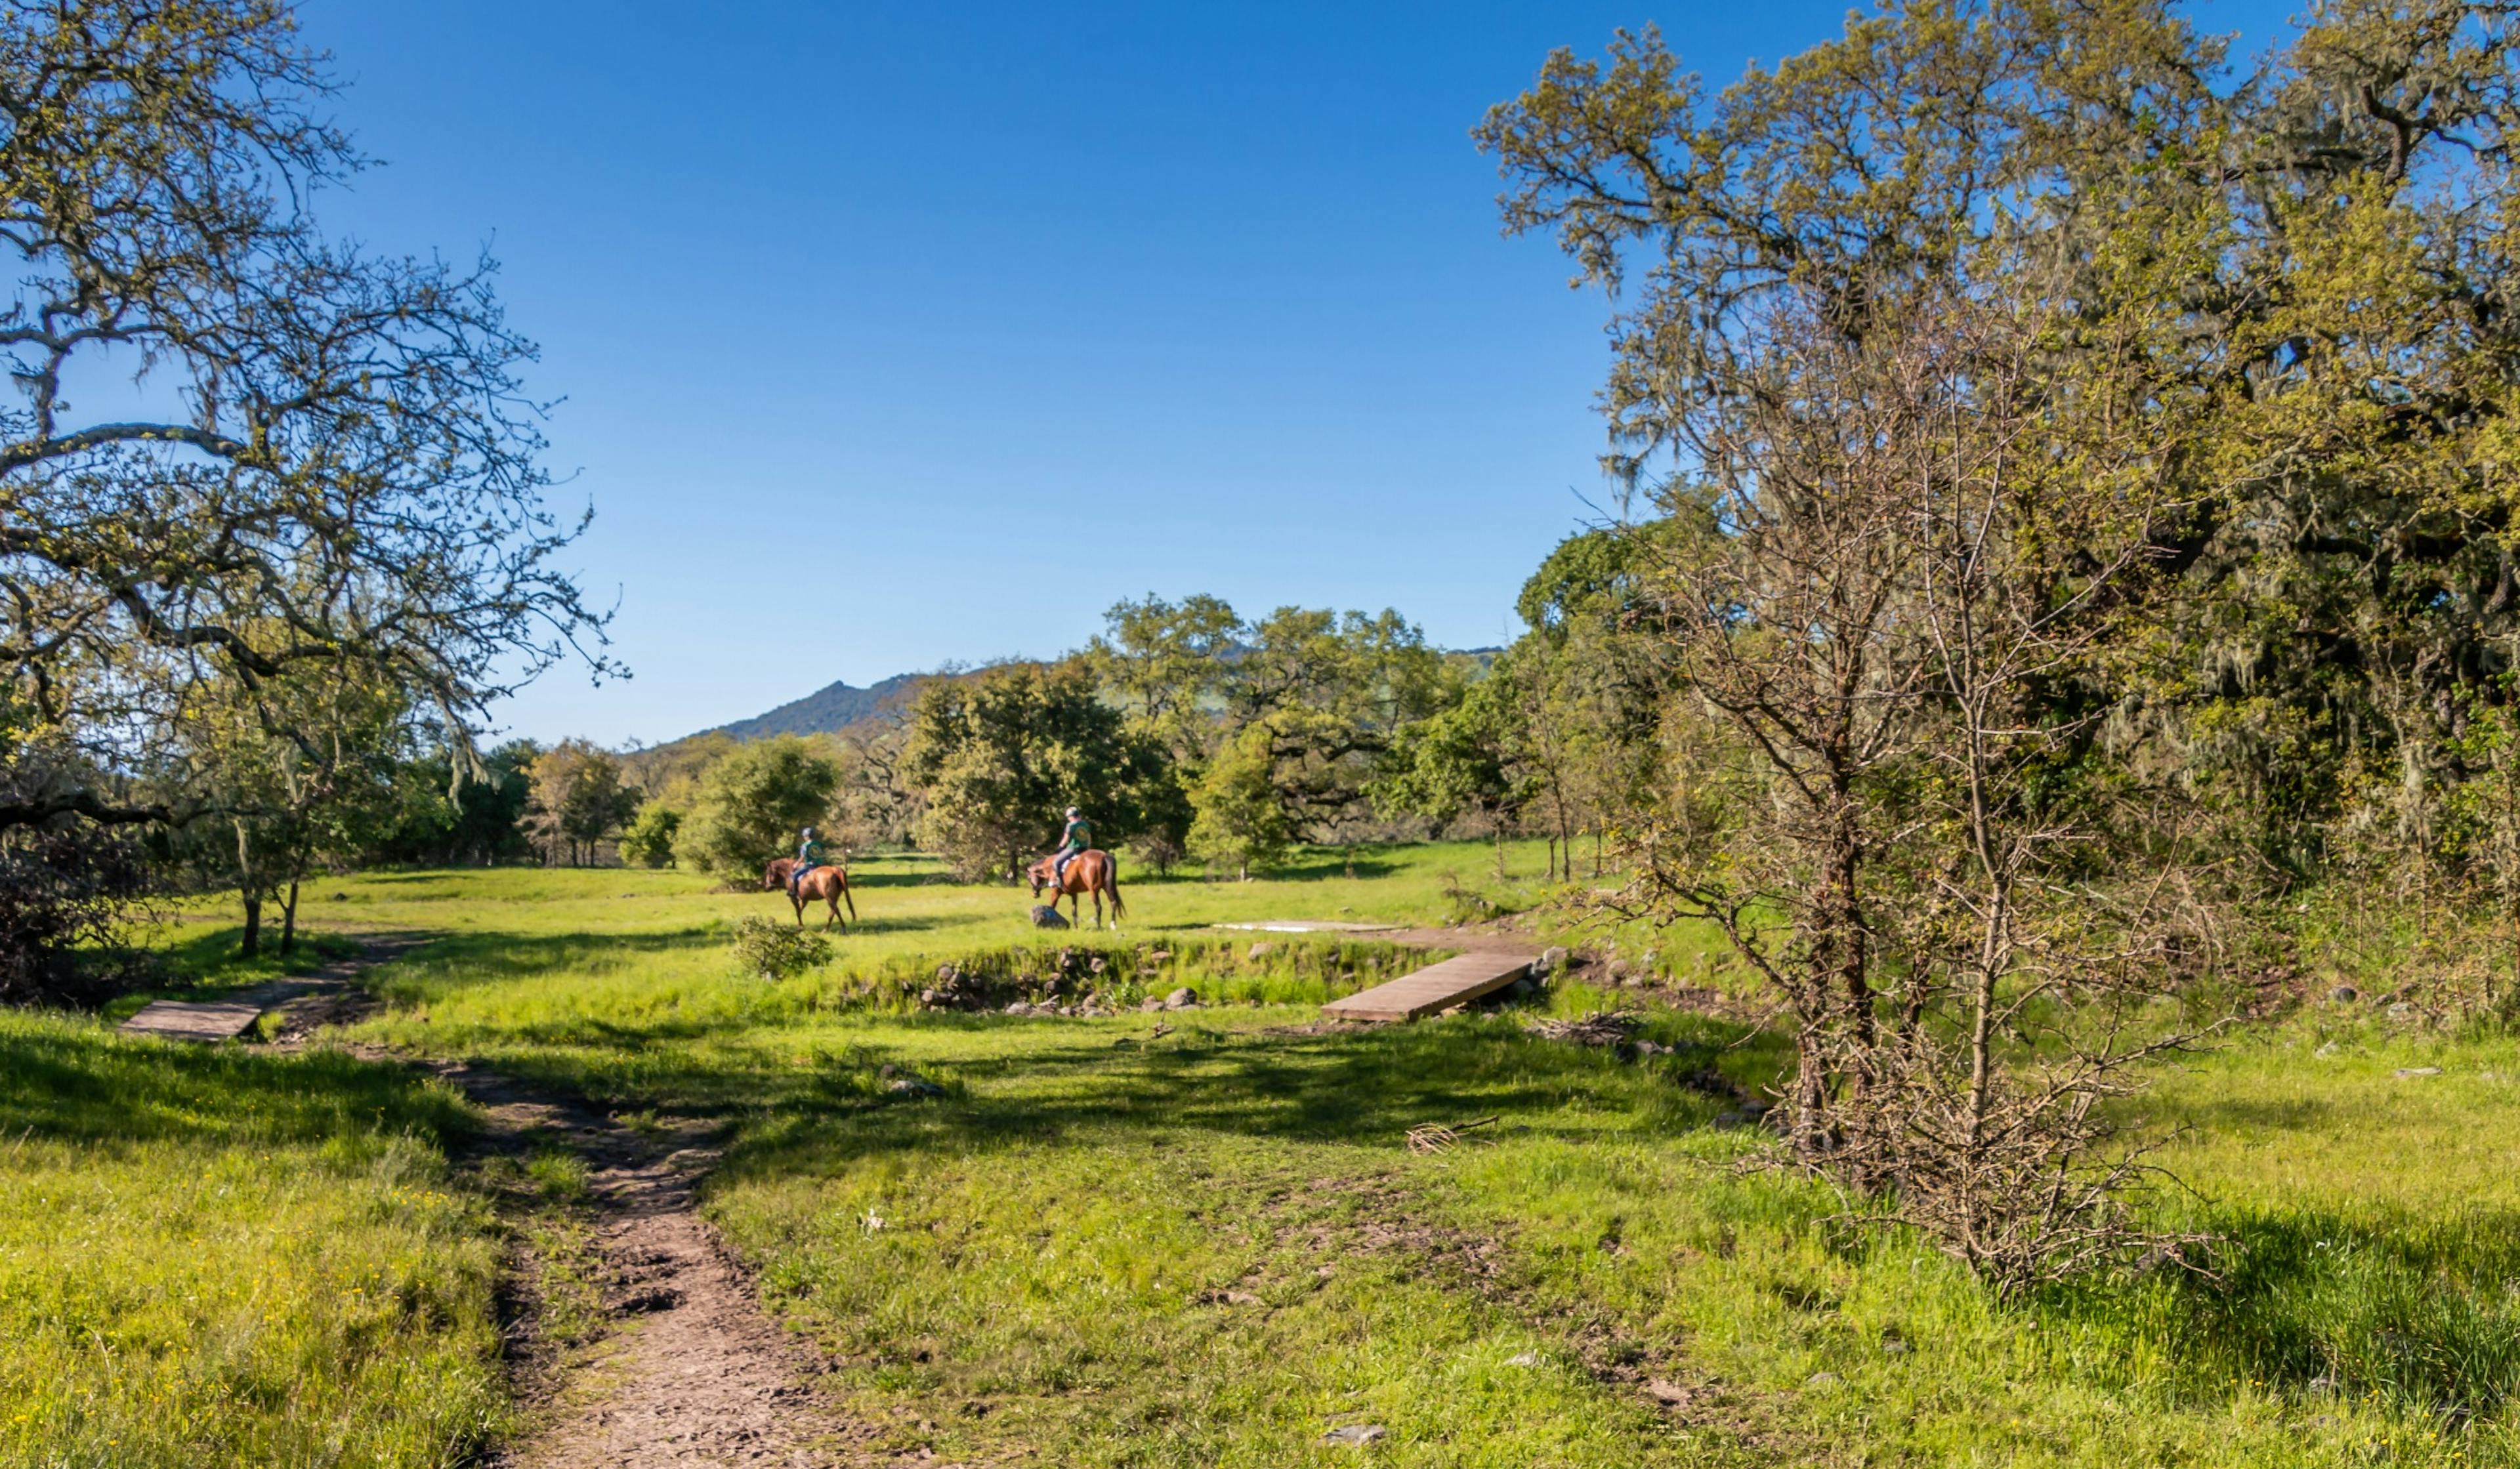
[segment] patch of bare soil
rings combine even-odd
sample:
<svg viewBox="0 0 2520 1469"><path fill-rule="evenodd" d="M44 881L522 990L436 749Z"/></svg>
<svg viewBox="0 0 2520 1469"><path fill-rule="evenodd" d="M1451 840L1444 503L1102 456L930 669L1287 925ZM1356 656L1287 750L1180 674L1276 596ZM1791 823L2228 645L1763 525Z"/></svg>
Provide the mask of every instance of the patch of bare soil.
<svg viewBox="0 0 2520 1469"><path fill-rule="evenodd" d="M565 1355L536 1330L530 1280L511 1292L523 1303L508 1328L512 1361L538 1427L486 1459L499 1469L663 1469L667 1466L855 1466L891 1461L874 1448L875 1435L832 1406L811 1384L820 1367L808 1349L764 1316L747 1277L696 1208L698 1184L717 1159L718 1126L705 1120L634 1128L584 1102L476 1065L429 1061L362 1047L373 1058L425 1067L459 1089L486 1114L488 1124L466 1162L574 1152L589 1168L582 1209L589 1219L603 1316L591 1352ZM360 1002L348 983L357 970L345 965L333 985L301 1002L307 1012L285 1016L282 1045L300 1044L313 1027L354 1013ZM359 968L401 951L372 947Z"/></svg>

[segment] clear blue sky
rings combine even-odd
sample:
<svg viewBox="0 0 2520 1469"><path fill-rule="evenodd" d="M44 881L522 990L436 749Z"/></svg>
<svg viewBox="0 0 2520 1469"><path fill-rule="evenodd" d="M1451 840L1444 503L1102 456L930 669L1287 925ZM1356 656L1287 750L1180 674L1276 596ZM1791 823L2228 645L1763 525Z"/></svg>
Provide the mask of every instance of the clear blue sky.
<svg viewBox="0 0 2520 1469"><path fill-rule="evenodd" d="M1508 639L1512 594L1550 545L1596 513L1604 301L1565 289L1568 267L1546 241L1500 239L1494 171L1466 137L1486 107L1519 91L1553 45L1597 52L1617 26L1657 20L1686 62L1717 83L1836 31L1843 0L1645 8L1625 4L930 5L304 0L303 27L351 84L337 113L386 166L323 204L333 228L390 249L496 250L513 320L546 347L534 386L564 400L550 424L564 506L592 502L599 517L574 557L636 677L599 688L563 667L501 711L514 733L653 742L758 712L829 683L1079 645L1121 596L1216 592L1252 614L1282 603L1401 609L1448 646ZM2226 28L2275 12L2251 0L2221 0L2203 14Z"/></svg>

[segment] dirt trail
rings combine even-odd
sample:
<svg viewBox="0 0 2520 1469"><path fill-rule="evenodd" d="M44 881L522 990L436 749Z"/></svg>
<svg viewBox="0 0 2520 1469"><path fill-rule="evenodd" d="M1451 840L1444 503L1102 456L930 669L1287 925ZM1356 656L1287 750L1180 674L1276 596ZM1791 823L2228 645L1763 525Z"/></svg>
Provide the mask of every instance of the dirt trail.
<svg viewBox="0 0 2520 1469"><path fill-rule="evenodd" d="M473 1152L523 1157L559 1145L576 1153L589 1165L587 1200L606 1281L604 1333L589 1363L543 1387L538 1429L493 1454L487 1462L508 1469L660 1469L666 1466L846 1466L888 1461L867 1452L868 1433L827 1405L807 1382L816 1365L807 1350L764 1316L748 1282L696 1208L698 1183L717 1159L718 1126L705 1121L635 1130L582 1101L481 1067L359 1046L361 1054L428 1069L460 1090L485 1112L488 1125ZM416 935L371 945L359 964L331 966L322 986L287 1007L282 1045L301 1044L316 1026L355 1015L365 999L351 985L358 972L413 947ZM530 1343L530 1324L516 1337Z"/></svg>

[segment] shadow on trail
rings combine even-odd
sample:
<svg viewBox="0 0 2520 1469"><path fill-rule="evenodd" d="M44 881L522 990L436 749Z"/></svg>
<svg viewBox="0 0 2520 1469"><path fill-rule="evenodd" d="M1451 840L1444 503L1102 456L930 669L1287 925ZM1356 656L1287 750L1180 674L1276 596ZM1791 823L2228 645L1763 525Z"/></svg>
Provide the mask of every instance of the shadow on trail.
<svg viewBox="0 0 2520 1469"><path fill-rule="evenodd" d="M183 1042L132 1043L97 1027L0 1027L0 1148L21 1135L88 1143L175 1139L210 1141L316 1141L339 1135L418 1132L442 1140L471 1131L462 1102L401 1067L363 1061L334 1050L283 1055L234 1044L207 1046Z"/></svg>

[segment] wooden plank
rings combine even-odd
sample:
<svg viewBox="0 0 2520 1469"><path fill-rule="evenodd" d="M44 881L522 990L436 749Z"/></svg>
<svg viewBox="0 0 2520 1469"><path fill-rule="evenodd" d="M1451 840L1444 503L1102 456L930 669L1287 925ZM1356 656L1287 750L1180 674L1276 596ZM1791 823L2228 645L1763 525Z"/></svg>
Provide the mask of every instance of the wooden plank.
<svg viewBox="0 0 2520 1469"><path fill-rule="evenodd" d="M326 980L273 980L236 992L231 999L212 1002L157 1001L145 1006L117 1028L127 1034L204 1042L234 1040L251 1029L264 1010L326 987Z"/></svg>
<svg viewBox="0 0 2520 1469"><path fill-rule="evenodd" d="M1410 1021L1484 997L1528 975L1538 956L1530 953L1490 951L1462 954L1324 1006L1324 1013L1333 1018L1372 1021Z"/></svg>
<svg viewBox="0 0 2520 1469"><path fill-rule="evenodd" d="M248 1002L203 1002L157 1001L135 1013L118 1028L124 1033L193 1041L211 1042L235 1039L250 1029L263 1011L263 1005Z"/></svg>

